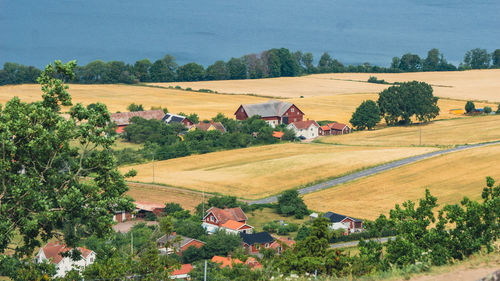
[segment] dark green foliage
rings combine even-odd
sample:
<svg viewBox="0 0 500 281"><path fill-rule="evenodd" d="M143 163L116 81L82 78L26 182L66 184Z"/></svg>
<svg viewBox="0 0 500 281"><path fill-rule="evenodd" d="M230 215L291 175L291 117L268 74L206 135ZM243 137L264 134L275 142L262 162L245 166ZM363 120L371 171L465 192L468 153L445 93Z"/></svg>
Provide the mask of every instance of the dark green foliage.
<svg viewBox="0 0 500 281"><path fill-rule="evenodd" d="M286 216L290 216L294 215L296 218L301 219L305 216L309 214L309 211L303 200L299 195L298 190L287 190L282 193L278 198L277 212Z"/></svg>
<svg viewBox="0 0 500 281"><path fill-rule="evenodd" d="M475 105L473 101L467 101L466 105L465 106L466 113L470 113L474 111L475 111Z"/></svg>
<svg viewBox="0 0 500 281"><path fill-rule="evenodd" d="M500 66L500 49L496 49L491 55L492 59L492 67L497 68L499 68Z"/></svg>
<svg viewBox="0 0 500 281"><path fill-rule="evenodd" d="M247 77L247 68L243 60L235 58L231 58L227 63L226 66L227 72L229 76L229 79L246 79Z"/></svg>
<svg viewBox="0 0 500 281"><path fill-rule="evenodd" d="M427 122L439 115L439 108L437 105L438 98L433 95L433 89L428 83L413 81L411 82L405 82L395 86L390 87L379 94L379 98L377 102L381 113L388 125L405 124L413 123L411 119L414 115L418 121Z"/></svg>
<svg viewBox="0 0 500 281"><path fill-rule="evenodd" d="M218 231L213 234L209 236L206 241L206 244L202 247L205 254L205 258L209 259L216 255L222 256L226 256L230 252L234 251L237 248L241 246L241 240L240 236L228 233L224 231Z"/></svg>
<svg viewBox="0 0 500 281"><path fill-rule="evenodd" d="M206 236L206 231L201 225L199 216L195 216L197 217L192 217L188 219L184 219L182 220L180 219L175 222L175 229L177 234L192 238L201 240L205 240L204 236Z"/></svg>
<svg viewBox="0 0 500 281"><path fill-rule="evenodd" d="M365 100L367 101L363 101L353 114L350 123L358 130L371 129L375 127L377 123L381 120L380 114L380 110L378 106L374 101L370 100Z"/></svg>
<svg viewBox="0 0 500 281"><path fill-rule="evenodd" d="M490 114L492 112L492 108L488 106L485 106L484 109L483 108L485 114Z"/></svg>
<svg viewBox="0 0 500 281"><path fill-rule="evenodd" d="M500 103L497 108L496 114L500 114Z"/></svg>
<svg viewBox="0 0 500 281"><path fill-rule="evenodd" d="M74 247L87 237L94 234L102 238L112 233L112 213L116 210L131 210L133 206L129 199L122 196L128 189L122 176L118 171L110 149L115 139L106 135L110 115L105 106L99 103L90 110L80 104L71 107L67 121L60 113L61 106L71 106L71 98L63 81L73 78L74 61L63 65L59 60L47 66L37 81L42 85L42 101L27 104L14 97L0 109L0 135L3 158L0 162L0 176L4 186L0 192L0 253L3 253L13 237L14 231L22 237L24 243L15 249L17 257L32 255L33 250L55 236L62 237L67 245Z"/></svg>
<svg viewBox="0 0 500 281"><path fill-rule="evenodd" d="M301 241L306 239L311 233L311 228L308 227L304 225L302 225L298 231L298 232L295 239L297 241Z"/></svg>
<svg viewBox="0 0 500 281"><path fill-rule="evenodd" d="M204 70L203 66L193 62L185 65L181 66L177 69L177 79L180 81L199 81L203 80L204 76Z"/></svg>
<svg viewBox="0 0 500 281"><path fill-rule="evenodd" d="M291 223L289 223L285 225L280 225L277 230L277 234L282 235L287 235L291 232L295 232L299 229L297 224Z"/></svg>
<svg viewBox="0 0 500 281"><path fill-rule="evenodd" d="M170 202L171 203L166 203L164 209L164 213L168 215L172 215L176 212L180 211L184 211L184 209L178 203L174 203Z"/></svg>
<svg viewBox="0 0 500 281"><path fill-rule="evenodd" d="M0 85L12 84L31 83L37 83L37 77L41 74L40 70L32 66L28 66L20 65L16 63L5 62L2 70L0 70Z"/></svg>
<svg viewBox="0 0 500 281"><path fill-rule="evenodd" d="M133 68L135 77L141 82L150 82L151 80L150 69L152 65L151 61L148 59L144 59L142 60L136 61Z"/></svg>
<svg viewBox="0 0 500 281"><path fill-rule="evenodd" d="M225 80L229 78L230 76L227 69L226 68L226 64L224 61L218 60L220 61L217 61L213 64L207 67L205 76L206 80Z"/></svg>
<svg viewBox="0 0 500 281"><path fill-rule="evenodd" d="M147 221L155 221L157 220L157 216L152 212L146 212L145 219Z"/></svg>
<svg viewBox="0 0 500 281"><path fill-rule="evenodd" d="M491 55L489 54L488 53L486 49L483 49L478 48L467 51L464 57L464 61L463 66L466 69L484 69L489 68L491 59Z"/></svg>
<svg viewBox="0 0 500 281"><path fill-rule="evenodd" d="M125 172L124 176L125 178L134 177L137 175L137 171L134 169L129 170L126 174Z"/></svg>
<svg viewBox="0 0 500 281"><path fill-rule="evenodd" d="M402 56L398 68L403 71L408 72L412 72L421 71L422 69L422 62L419 56L415 54L407 53Z"/></svg>
<svg viewBox="0 0 500 281"><path fill-rule="evenodd" d="M387 82L383 79L376 79L378 78L374 76L370 76L368 80L366 81L370 83L383 84L391 84Z"/></svg>
<svg viewBox="0 0 500 281"><path fill-rule="evenodd" d="M205 255L203 247L198 249L197 247L191 246L185 250L181 253L182 263L184 264L193 263L193 262L201 260L205 258Z"/></svg>
<svg viewBox="0 0 500 281"><path fill-rule="evenodd" d="M131 112L144 111L143 105L142 104L138 104L138 105L134 103L133 103L128 106L127 105L127 109Z"/></svg>

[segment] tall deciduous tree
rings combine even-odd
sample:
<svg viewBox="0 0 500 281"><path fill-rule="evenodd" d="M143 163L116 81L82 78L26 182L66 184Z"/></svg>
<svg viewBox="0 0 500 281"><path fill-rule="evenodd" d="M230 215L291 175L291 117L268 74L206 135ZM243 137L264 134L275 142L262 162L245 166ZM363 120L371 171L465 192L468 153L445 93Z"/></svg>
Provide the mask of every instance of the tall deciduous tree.
<svg viewBox="0 0 500 281"><path fill-rule="evenodd" d="M486 49L485 49L476 48L471 50L467 51L464 57L464 64L466 68L477 69L484 69L489 67L491 58Z"/></svg>
<svg viewBox="0 0 500 281"><path fill-rule="evenodd" d="M73 247L79 244L81 238L93 235L104 236L112 232L112 212L116 210L131 210L132 206L130 200L122 197L127 188L122 176L117 169L111 150L114 139L105 133L111 117L105 106L98 103L90 111L79 103L70 109L67 118L61 116L60 107L71 105L71 98L63 79L73 79L74 61L64 64L59 61L48 65L38 79L42 87L42 101L27 103L13 97L0 111L0 253L11 247L12 239L17 232L22 238L23 242L13 247L17 257L32 255L34 249L53 237L63 240L68 245Z"/></svg>
<svg viewBox="0 0 500 281"><path fill-rule="evenodd" d="M412 81L389 87L380 93L377 103L380 109L381 114L385 119L387 124L394 125L398 123L405 124L409 124L413 121L411 119L414 115L418 121L427 122L439 115L439 108L437 105L438 98L433 95L433 90L431 86L424 82Z"/></svg>
<svg viewBox="0 0 500 281"><path fill-rule="evenodd" d="M380 109L374 101L370 100L365 100L367 101L363 101L353 114L350 122L356 129L360 130L369 129L369 130L376 126L377 123L381 121L380 113Z"/></svg>
<svg viewBox="0 0 500 281"><path fill-rule="evenodd" d="M492 67L499 68L500 66L500 49L496 49L491 55L492 59Z"/></svg>

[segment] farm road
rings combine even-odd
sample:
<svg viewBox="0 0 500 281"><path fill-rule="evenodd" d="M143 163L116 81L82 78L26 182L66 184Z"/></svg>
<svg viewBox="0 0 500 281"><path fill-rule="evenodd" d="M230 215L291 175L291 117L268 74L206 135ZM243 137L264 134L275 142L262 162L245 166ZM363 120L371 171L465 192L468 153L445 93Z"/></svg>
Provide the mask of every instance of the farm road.
<svg viewBox="0 0 500 281"><path fill-rule="evenodd" d="M372 175L416 162L433 157L463 150L480 147L497 144L499 145L500 141L495 141L495 142L476 144L458 146L454 148L436 151L403 159L384 164L370 168L344 176L321 183L312 185L298 190L299 194L305 194L310 193L335 186ZM278 195L265 198L249 202L249 204L263 204L276 202Z"/></svg>

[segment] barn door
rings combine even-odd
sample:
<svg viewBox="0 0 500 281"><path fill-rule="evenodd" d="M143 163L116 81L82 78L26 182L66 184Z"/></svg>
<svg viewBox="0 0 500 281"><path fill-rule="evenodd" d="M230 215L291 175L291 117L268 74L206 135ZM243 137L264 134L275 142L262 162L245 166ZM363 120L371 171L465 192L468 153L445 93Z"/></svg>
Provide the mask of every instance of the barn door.
<svg viewBox="0 0 500 281"><path fill-rule="evenodd" d="M282 117L282 123L287 124L289 124L289 121L287 120L289 120L287 116L286 117Z"/></svg>

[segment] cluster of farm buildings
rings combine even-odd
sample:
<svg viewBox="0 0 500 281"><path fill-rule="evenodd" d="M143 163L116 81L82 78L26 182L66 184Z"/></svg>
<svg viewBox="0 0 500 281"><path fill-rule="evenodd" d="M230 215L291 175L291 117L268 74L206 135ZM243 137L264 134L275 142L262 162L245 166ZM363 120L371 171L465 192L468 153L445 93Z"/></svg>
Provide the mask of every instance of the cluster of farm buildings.
<svg viewBox="0 0 500 281"><path fill-rule="evenodd" d="M239 235L241 239L241 246L250 257L245 262L228 256L212 256L211 261L219 264L221 268L238 264L244 264L253 269L263 267L256 258L262 256L260 252L265 249L274 250L279 256L288 249L293 248L296 242L291 238L273 235L268 232L255 232L253 227L247 223L248 217L240 207L232 208L219 208L213 207L208 209L200 223L209 235L221 230L234 235ZM74 261L66 253L73 250L64 244L54 243L49 243L40 249L35 258L38 263L48 261L55 264L57 272L56 277L64 277L67 272L73 269L81 270L95 262L96 252L80 246L78 250L82 255L82 260ZM162 236L155 241L159 251L162 255L181 254L189 248L193 247L199 250L206 242L192 238L179 235L174 232ZM331 230L342 229L346 235L350 233L364 231L363 221L355 218L335 213L327 212L322 216L329 219ZM113 220L119 223L143 218L149 212L160 216L164 211L164 206L157 204L136 203L136 208L134 212L118 212L114 214ZM171 279L189 279L189 273L194 267L190 264L183 264L180 269L173 270ZM318 218L318 214L314 213L310 215L311 220Z"/></svg>
<svg viewBox="0 0 500 281"><path fill-rule="evenodd" d="M258 115L263 120L267 122L270 126L274 128L279 125L283 124L287 125L287 128L295 132L296 136L301 139L313 139L319 136L338 135L347 134L351 132L351 127L345 124L339 123L331 123L320 126L315 120L304 120L304 113L295 105L288 102L273 100L269 100L268 102L255 104L243 104L239 106L234 115L237 120L245 120L250 117ZM168 113L165 114L162 110L151 110L145 111L115 113L111 115L111 121L117 124L116 133L122 133L125 127L129 125L131 118L137 116L146 119L153 119L160 120L168 124L177 123L183 124L189 131L198 130L209 131L215 129L225 134L226 130L222 123L218 122L203 123L203 122L196 124L190 120L185 116ZM275 131L273 136L281 139L283 132Z"/></svg>

